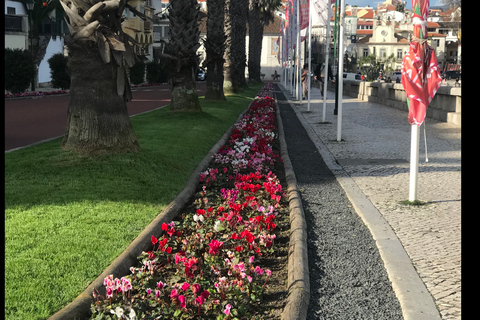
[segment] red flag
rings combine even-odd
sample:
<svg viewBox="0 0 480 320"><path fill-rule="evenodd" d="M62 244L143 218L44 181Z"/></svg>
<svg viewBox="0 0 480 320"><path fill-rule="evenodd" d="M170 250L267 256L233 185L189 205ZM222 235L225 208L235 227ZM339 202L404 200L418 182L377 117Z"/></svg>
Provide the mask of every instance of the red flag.
<svg viewBox="0 0 480 320"><path fill-rule="evenodd" d="M413 18L413 41L411 42L408 54L404 57L401 68L402 74L402 83L406 93L409 104L409 115L408 117L410 124L421 125L425 118L427 108L437 91L441 82L440 71L437 59L433 49L427 42L428 35L427 30L427 19L429 8L429 0L412 0Z"/></svg>
<svg viewBox="0 0 480 320"><path fill-rule="evenodd" d="M310 0L300 0L300 30L303 30L307 28L309 24L309 12Z"/></svg>

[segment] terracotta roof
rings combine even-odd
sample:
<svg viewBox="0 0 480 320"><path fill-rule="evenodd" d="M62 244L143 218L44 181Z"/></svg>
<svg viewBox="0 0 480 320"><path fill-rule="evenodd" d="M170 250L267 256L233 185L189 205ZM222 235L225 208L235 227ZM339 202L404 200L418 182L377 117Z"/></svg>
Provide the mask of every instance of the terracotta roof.
<svg viewBox="0 0 480 320"><path fill-rule="evenodd" d="M373 34L373 30L371 29L366 29L368 30L362 29L357 29L357 32L355 32L359 35L371 35Z"/></svg>
<svg viewBox="0 0 480 320"><path fill-rule="evenodd" d="M438 28L441 26L436 22L432 22L428 21L427 24L427 28Z"/></svg>

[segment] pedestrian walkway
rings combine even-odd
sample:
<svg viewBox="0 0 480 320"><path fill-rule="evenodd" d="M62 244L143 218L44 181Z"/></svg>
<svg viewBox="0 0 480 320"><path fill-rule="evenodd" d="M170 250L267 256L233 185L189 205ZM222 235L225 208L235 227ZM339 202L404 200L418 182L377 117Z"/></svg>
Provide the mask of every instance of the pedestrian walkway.
<svg viewBox="0 0 480 320"><path fill-rule="evenodd" d="M312 87L310 111L306 99L301 102L294 100L288 90L282 87L285 95L294 102L294 109L304 126L308 126L318 139L319 143L325 146L334 161L349 175L391 226L410 258L418 274L433 298L443 320L455 320L461 318L461 226L461 129L451 124L426 118L426 150L424 142L424 130L421 126L420 159L418 182L418 199L426 204L413 207L400 202L408 199L409 189L410 128L406 112L399 110L345 96L343 96L341 142L337 141L337 126L338 116L334 115L334 92L328 92L325 119L323 119L323 99L318 88Z"/></svg>

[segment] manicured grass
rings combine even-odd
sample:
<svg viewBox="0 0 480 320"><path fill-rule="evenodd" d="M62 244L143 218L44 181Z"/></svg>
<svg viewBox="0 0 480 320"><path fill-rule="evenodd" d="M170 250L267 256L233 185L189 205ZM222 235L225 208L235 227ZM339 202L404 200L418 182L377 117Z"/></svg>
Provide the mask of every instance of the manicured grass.
<svg viewBox="0 0 480 320"><path fill-rule="evenodd" d="M7 319L45 319L69 303L115 259L184 187L192 172L213 146L246 108L263 84L249 87L243 94L228 96L226 102L206 102L201 98L203 113L172 113L166 108L133 117L132 122L142 149L140 153L109 156L83 157L60 149L60 139L5 154L5 315Z"/></svg>

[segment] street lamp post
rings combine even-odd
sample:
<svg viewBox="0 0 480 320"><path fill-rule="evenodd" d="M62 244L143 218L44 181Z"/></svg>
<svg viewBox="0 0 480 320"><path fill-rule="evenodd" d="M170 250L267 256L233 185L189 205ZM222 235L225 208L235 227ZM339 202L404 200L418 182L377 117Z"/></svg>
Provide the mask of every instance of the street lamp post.
<svg viewBox="0 0 480 320"><path fill-rule="evenodd" d="M34 61L33 40L33 16L32 18L35 1L33 0L25 0L25 3L27 11L29 22L29 31L30 45L30 49L32 57L32 61L34 65L34 72L32 76L31 85L31 92L35 91L35 74L36 70Z"/></svg>

